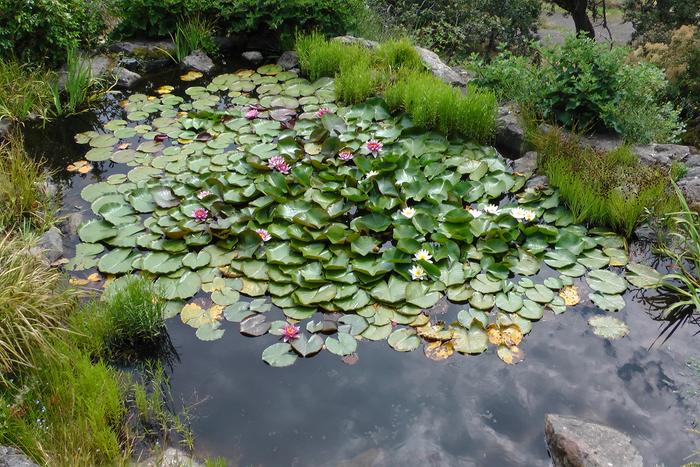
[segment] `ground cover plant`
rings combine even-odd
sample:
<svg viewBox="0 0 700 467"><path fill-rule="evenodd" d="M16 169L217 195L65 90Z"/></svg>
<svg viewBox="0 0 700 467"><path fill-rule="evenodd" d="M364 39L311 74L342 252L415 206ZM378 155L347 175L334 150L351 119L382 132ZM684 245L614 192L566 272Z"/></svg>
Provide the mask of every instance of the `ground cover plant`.
<svg viewBox="0 0 700 467"><path fill-rule="evenodd" d="M631 64L626 62L627 52L624 48L615 47L611 49L588 38L568 36L563 45L540 46L535 60L507 54L498 57L488 64L477 59L475 69L479 76L477 83L495 89L500 98L514 100L535 112L537 116L549 121L585 132L595 130L611 130L619 134L629 143L675 142L683 131L678 112L666 96L668 83L661 69L647 62Z"/></svg>
<svg viewBox="0 0 700 467"><path fill-rule="evenodd" d="M75 140L91 146L85 157L94 163L107 162L130 165L130 170L86 187L81 194L97 217L80 227L77 254L65 268L80 276L95 267L103 274L127 276L135 272L154 281L167 301L166 316L177 316L203 340L220 339L226 332L223 321L238 323L241 334L252 336L272 335L281 340L264 350L262 358L272 366L286 366L325 349L342 357L355 353L358 339L387 340L396 351L413 351L426 341L426 354L439 360L455 352L478 355L494 344L501 359L512 364L521 356L517 344L547 309L560 313L579 300L574 281L584 277L591 291L589 298L606 311L622 310L626 280L605 268L627 264L623 239L609 232L574 225L572 213L560 204L559 192L546 188L523 189L526 177L513 173L495 150L418 129L404 113L392 115L383 101L375 99L348 108L336 105L333 79L320 78L312 83L274 65L215 76L211 83L188 87L185 98L166 92L159 96L133 95L123 102L124 117L107 123L103 132L80 133ZM454 324L430 322L430 309L447 300L465 305ZM606 317L594 328L603 335L626 330L613 317ZM537 276L549 268L557 272Z"/></svg>
<svg viewBox="0 0 700 467"><path fill-rule="evenodd" d="M418 126L428 129L434 129L446 134L458 134L471 141L483 143L489 141L495 128L496 114L496 98L491 91L472 86L465 93L443 82L427 71L417 51L407 39L387 41L371 50L360 45L330 41L317 34L297 36L296 49L299 55L301 69L312 81L322 77L334 77L336 95L341 102L348 104L357 104L375 95L383 94L391 111L406 110Z"/></svg>
<svg viewBox="0 0 700 467"><path fill-rule="evenodd" d="M39 68L33 68L12 59L0 58L0 120L26 120L33 116L46 118L50 114L53 101L53 97L50 83L57 81L55 73Z"/></svg>

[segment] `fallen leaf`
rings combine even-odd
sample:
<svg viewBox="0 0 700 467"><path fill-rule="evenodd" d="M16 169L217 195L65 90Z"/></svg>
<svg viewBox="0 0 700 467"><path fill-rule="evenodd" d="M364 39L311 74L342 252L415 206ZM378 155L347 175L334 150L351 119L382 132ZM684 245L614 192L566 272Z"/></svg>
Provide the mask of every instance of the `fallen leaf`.
<svg viewBox="0 0 700 467"><path fill-rule="evenodd" d="M580 302L580 299L577 288L573 285L563 287L560 291L559 295L564 301L566 306L574 306Z"/></svg>
<svg viewBox="0 0 700 467"><path fill-rule="evenodd" d="M128 99L123 99L125 100L120 101L119 105L123 108L126 108L129 104L129 103Z"/></svg>
<svg viewBox="0 0 700 467"><path fill-rule="evenodd" d="M200 72L194 71L190 71L185 74L179 77L183 81L193 81L202 77L204 75Z"/></svg>
<svg viewBox="0 0 700 467"><path fill-rule="evenodd" d="M425 356L433 360L438 361L444 360L451 356L454 352L454 348L451 341L446 342L436 341L427 344L424 350Z"/></svg>
<svg viewBox="0 0 700 467"><path fill-rule="evenodd" d="M344 356L340 358L344 363L348 365L352 365L356 364L359 360L359 356L355 353Z"/></svg>
<svg viewBox="0 0 700 467"><path fill-rule="evenodd" d="M70 261L66 258L61 258L50 264L50 265L54 267L57 267L68 263Z"/></svg>
<svg viewBox="0 0 700 467"><path fill-rule="evenodd" d="M117 148L121 150L124 150L129 148L130 147L130 143L123 143L117 146Z"/></svg>
<svg viewBox="0 0 700 467"><path fill-rule="evenodd" d="M157 97L155 96L147 96L147 100L149 101L153 101L157 99Z"/></svg>
<svg viewBox="0 0 700 467"><path fill-rule="evenodd" d="M487 334L490 342L495 345L517 346L521 342L523 337L522 332L518 326L514 324L507 326L501 326L497 324L490 324L487 328Z"/></svg>
<svg viewBox="0 0 700 467"><path fill-rule="evenodd" d="M95 272L95 273L90 274L87 278L88 281L93 282L98 282L102 280L102 276L99 273Z"/></svg>
<svg viewBox="0 0 700 467"><path fill-rule="evenodd" d="M164 85L155 90L155 92L158 94L170 94L174 89L174 87L170 85Z"/></svg>
<svg viewBox="0 0 700 467"><path fill-rule="evenodd" d="M497 350L497 354L501 360L507 364L511 365L519 363L524 359L524 355L520 349L516 346L510 346L500 345Z"/></svg>
<svg viewBox="0 0 700 467"><path fill-rule="evenodd" d="M69 280L69 284L75 286L84 286L88 284L90 282L86 279L78 278L74 277L70 277Z"/></svg>

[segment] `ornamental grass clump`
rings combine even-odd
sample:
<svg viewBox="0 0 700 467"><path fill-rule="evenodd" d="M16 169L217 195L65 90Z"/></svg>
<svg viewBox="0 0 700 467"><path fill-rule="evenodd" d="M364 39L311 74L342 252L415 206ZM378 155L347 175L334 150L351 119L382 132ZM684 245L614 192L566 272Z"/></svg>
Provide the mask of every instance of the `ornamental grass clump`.
<svg viewBox="0 0 700 467"><path fill-rule="evenodd" d="M640 221L644 219L648 211L659 214L671 211L676 207L675 201L668 196L671 178L668 171L658 167L643 165L631 152L629 148L624 146L606 153L587 147L582 147L577 137L566 135L559 129L552 129L547 132L538 134L533 137L533 142L539 154L538 164L553 186L558 188L562 197L570 208L577 222L585 221L610 227L620 233L629 237Z"/></svg>
<svg viewBox="0 0 700 467"><path fill-rule="evenodd" d="M51 84L57 78L53 72L45 71L39 67L32 68L28 65L22 64L12 59L0 58L0 119L19 120L24 120L35 114L43 119L49 115L53 99L52 95Z"/></svg>
<svg viewBox="0 0 700 467"><path fill-rule="evenodd" d="M309 35L297 36L295 45L299 60L301 70L312 80L316 80L321 77L334 77L344 67L348 67L356 63L362 63L369 66L371 62L371 51L359 45L347 45L338 41L326 40L321 34L313 33Z"/></svg>
<svg viewBox="0 0 700 467"><path fill-rule="evenodd" d="M438 78L426 73L413 71L405 74L385 91L385 99L392 110L404 110L410 114L416 125L428 129L435 129L447 135L461 135L472 141L482 143L490 139L494 131L496 118L496 98L492 91L469 87L466 93L443 82Z"/></svg>
<svg viewBox="0 0 700 467"><path fill-rule="evenodd" d="M28 251L29 246L20 240L5 236L0 239L0 306L0 383L6 384L16 371L33 366L33 358L37 353L54 354L50 341L64 331L62 323L74 301L75 294L63 287L63 277L54 269L49 269Z"/></svg>

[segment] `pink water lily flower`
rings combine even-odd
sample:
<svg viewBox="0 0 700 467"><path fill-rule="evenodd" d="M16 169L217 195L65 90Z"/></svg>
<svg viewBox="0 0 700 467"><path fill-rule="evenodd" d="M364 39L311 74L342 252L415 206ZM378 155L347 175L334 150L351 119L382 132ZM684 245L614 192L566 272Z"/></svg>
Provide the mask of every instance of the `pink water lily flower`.
<svg viewBox="0 0 700 467"><path fill-rule="evenodd" d="M262 240L263 242L267 242L268 241L272 238L270 234L267 230L261 228L256 230L255 231Z"/></svg>
<svg viewBox="0 0 700 467"><path fill-rule="evenodd" d="M202 199L210 195L211 193L210 191L206 190L202 190L197 194L197 198L201 200Z"/></svg>
<svg viewBox="0 0 700 467"><path fill-rule="evenodd" d="M338 155L338 156L341 160L346 161L350 160L354 158L354 154L352 152L348 151L341 151Z"/></svg>
<svg viewBox="0 0 700 467"><path fill-rule="evenodd" d="M201 208L196 208L193 212L193 216L195 220L201 221L205 221L208 217L209 213L207 209L200 207Z"/></svg>
<svg viewBox="0 0 700 467"><path fill-rule="evenodd" d="M332 110L326 107L322 107L316 112L316 116L319 118L323 117L323 115L328 114L332 114L333 112Z"/></svg>
<svg viewBox="0 0 700 467"><path fill-rule="evenodd" d="M256 119L259 113L259 112L257 108L250 108L244 115L246 119L251 120Z"/></svg>
<svg viewBox="0 0 700 467"><path fill-rule="evenodd" d="M383 147L383 145L380 141L372 139L368 141L367 140L366 146L369 151L375 155L381 151Z"/></svg>
<svg viewBox="0 0 700 467"><path fill-rule="evenodd" d="M290 167L282 156L273 156L268 160L268 165L271 169L276 170L283 174L289 174L290 170Z"/></svg>
<svg viewBox="0 0 700 467"><path fill-rule="evenodd" d="M282 338L284 342L288 342L299 337L300 327L296 325L287 323L282 327L281 332Z"/></svg>

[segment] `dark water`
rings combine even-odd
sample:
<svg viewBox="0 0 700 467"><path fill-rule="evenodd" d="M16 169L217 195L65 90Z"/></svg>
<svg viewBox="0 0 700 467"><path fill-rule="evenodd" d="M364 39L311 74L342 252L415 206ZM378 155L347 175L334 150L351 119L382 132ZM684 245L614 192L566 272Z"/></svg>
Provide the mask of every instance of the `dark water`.
<svg viewBox="0 0 700 467"><path fill-rule="evenodd" d="M582 304L560 316L546 315L521 344L526 360L515 366L505 366L492 351L478 357L453 356L442 363L426 359L420 350L408 354L395 352L384 342L361 342L358 347L359 362L349 366L327 352L284 369L271 369L259 359L263 349L275 341L276 337L246 338L238 333L237 324L225 323L226 335L216 343L198 341L192 329L173 318L167 325L179 357L170 371L173 396L182 406L195 404L193 426L198 454L226 457L232 466L525 466L548 465L549 461L543 438L544 413L561 413L612 426L629 434L649 465L679 466L700 446L700 435L689 432L699 415L700 376L687 366L689 359L700 359L695 326L681 327L666 343L649 348L660 332L660 325L648 316L649 307L637 293L628 293L626 310L617 314L632 330L628 337L612 342L595 337L586 322L595 310ZM78 196L82 187L128 168L108 163L94 163L95 171L85 175L72 175L63 170L67 164L82 158L88 148L72 142L75 133L99 128L106 121L123 116L117 102L125 96L111 95L103 107L44 128L27 129L27 145L37 157L44 157L58 171L56 178L64 190L64 213L91 210ZM177 74L168 70L144 83L142 91L165 84L177 84Z"/></svg>

